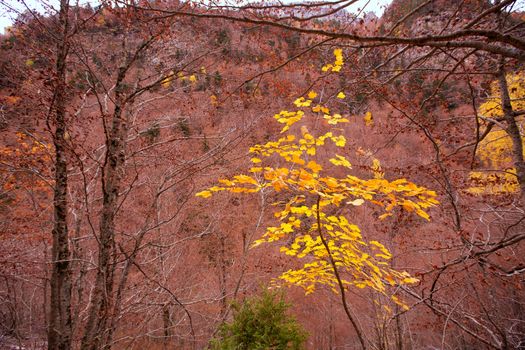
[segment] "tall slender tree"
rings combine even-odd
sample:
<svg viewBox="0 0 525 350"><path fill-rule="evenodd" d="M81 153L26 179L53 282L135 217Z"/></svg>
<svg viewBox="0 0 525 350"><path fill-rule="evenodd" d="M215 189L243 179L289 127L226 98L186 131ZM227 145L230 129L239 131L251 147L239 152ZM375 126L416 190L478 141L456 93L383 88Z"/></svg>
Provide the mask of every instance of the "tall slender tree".
<svg viewBox="0 0 525 350"><path fill-rule="evenodd" d="M67 62L69 50L69 0L61 0L58 20L59 26L56 38L56 68L54 80L55 87L50 109L50 118L55 127L52 134L55 152L54 220L53 227L52 265L49 326L48 333L48 350L70 350L72 338L71 293L71 272L68 225L67 221L68 207L67 195L68 191L67 133L66 120L66 110L67 86L66 82Z"/></svg>

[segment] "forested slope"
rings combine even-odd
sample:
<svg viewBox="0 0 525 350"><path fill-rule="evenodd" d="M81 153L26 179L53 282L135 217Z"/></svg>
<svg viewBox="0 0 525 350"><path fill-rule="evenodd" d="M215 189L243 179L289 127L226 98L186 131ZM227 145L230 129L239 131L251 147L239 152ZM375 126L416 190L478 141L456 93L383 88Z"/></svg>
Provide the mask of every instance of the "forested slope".
<svg viewBox="0 0 525 350"><path fill-rule="evenodd" d="M96 8L67 6L63 0L60 14L36 17L26 12L0 39L0 281L0 347L110 349L205 349L223 322L231 320L231 305L270 287L284 289L293 313L309 334L304 346L309 349L519 348L525 341L524 300L523 151L522 146L525 85L523 70L523 15L512 10L513 0L494 4L482 1L394 1L381 18L311 7L267 5L208 8L190 3L162 2L104 5Z"/></svg>

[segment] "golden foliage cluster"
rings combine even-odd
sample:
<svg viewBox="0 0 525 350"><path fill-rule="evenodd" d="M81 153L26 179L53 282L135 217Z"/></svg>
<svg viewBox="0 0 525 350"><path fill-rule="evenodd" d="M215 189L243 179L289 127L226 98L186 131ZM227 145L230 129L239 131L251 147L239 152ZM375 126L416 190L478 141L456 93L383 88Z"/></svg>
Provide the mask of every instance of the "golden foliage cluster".
<svg viewBox="0 0 525 350"><path fill-rule="evenodd" d="M514 193L519 191L519 187L517 179L516 170L513 165L512 148L512 140L505 130L499 125L495 125L492 130L480 143L478 149L477 156L481 163L482 167L490 169L486 171L472 171L469 175L472 185L466 190L470 193L478 195L485 194L501 194ZM514 111L521 111L525 110L525 75L522 71L516 74L507 74L506 77L512 107ZM491 95L484 103L480 105L478 111L480 116L493 119L501 119L504 115L501 100L501 94L499 85L496 81L491 84ZM523 134L523 117L518 117L517 121L521 131ZM486 120L479 120L484 124Z"/></svg>
<svg viewBox="0 0 525 350"><path fill-rule="evenodd" d="M298 109L291 111L282 111L273 117L284 126L281 131L282 136L276 140L252 146L249 151L252 165L247 174L236 175L231 178L218 180L218 184L196 194L200 197L207 198L218 192L224 191L234 193L256 193L262 191L274 191L280 193L281 201L274 203L276 209L274 214L279 224L267 228L261 238L252 243L252 247L279 241L281 253L306 261L301 268L283 273L276 282L303 287L307 294L313 292L318 284L329 286L336 292L338 283L335 268L341 274L344 287L370 288L386 295L387 287L414 283L419 281L404 271L397 271L389 266L392 255L384 245L375 240L365 241L358 226L341 213L350 211L354 207L368 203L382 209L383 213L378 219L383 219L393 214L395 207L414 213L429 221L427 209L438 204L435 192L403 179L386 180L379 159L372 160L371 178L360 178L351 174L352 165L345 155L347 141L341 130L334 127L340 123L348 123L347 119L336 113L331 115L329 108L323 105L314 91L310 91L307 96L296 99L294 104ZM321 118L328 121L328 126L333 130L317 135L311 133L305 125L301 125L295 134L289 131L306 116ZM327 66L336 73L343 64L342 50L335 49L336 63ZM345 98L344 92L340 92L336 98ZM403 304L396 298L392 298L395 303ZM282 164L286 166L274 166L271 164ZM332 149L341 149L336 154ZM322 243L325 236L327 245ZM344 177L336 175L344 172Z"/></svg>

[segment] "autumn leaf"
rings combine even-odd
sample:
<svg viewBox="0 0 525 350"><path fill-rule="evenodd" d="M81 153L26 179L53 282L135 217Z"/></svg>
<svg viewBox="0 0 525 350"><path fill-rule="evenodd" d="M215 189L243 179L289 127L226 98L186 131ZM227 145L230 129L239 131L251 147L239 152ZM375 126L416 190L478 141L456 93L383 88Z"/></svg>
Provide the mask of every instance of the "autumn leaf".
<svg viewBox="0 0 525 350"><path fill-rule="evenodd" d="M196 194L197 197L208 198L212 196L212 192L208 191L209 190L205 190L197 193Z"/></svg>
<svg viewBox="0 0 525 350"><path fill-rule="evenodd" d="M173 78L174 73L172 70L161 82L161 86L164 88L168 88L171 84L171 82Z"/></svg>
<svg viewBox="0 0 525 350"><path fill-rule="evenodd" d="M313 171L315 173L317 173L322 170L322 166L317 163L314 161L309 161L307 165L307 167Z"/></svg>
<svg viewBox="0 0 525 350"><path fill-rule="evenodd" d="M330 158L329 161L333 164L337 166L341 166L349 168L351 168L351 163L343 156L337 154L336 153L335 158Z"/></svg>
<svg viewBox="0 0 525 350"><path fill-rule="evenodd" d="M294 104L298 107L308 107L310 106L312 101L310 100L305 100L304 97L300 97L294 101Z"/></svg>
<svg viewBox="0 0 525 350"><path fill-rule="evenodd" d="M310 91L308 94L308 98L313 100L313 99L317 97L317 93L313 91Z"/></svg>
<svg viewBox="0 0 525 350"><path fill-rule="evenodd" d="M368 126L373 126L374 124L374 122L373 117L371 112L367 112L364 117L363 120L365 121L365 125Z"/></svg>
<svg viewBox="0 0 525 350"><path fill-rule="evenodd" d="M402 281L403 284L414 284L419 282L419 279L412 277L406 277L408 278L404 278Z"/></svg>
<svg viewBox="0 0 525 350"><path fill-rule="evenodd" d="M11 105L16 105L21 99L21 97L17 96L9 96L5 97L6 102Z"/></svg>

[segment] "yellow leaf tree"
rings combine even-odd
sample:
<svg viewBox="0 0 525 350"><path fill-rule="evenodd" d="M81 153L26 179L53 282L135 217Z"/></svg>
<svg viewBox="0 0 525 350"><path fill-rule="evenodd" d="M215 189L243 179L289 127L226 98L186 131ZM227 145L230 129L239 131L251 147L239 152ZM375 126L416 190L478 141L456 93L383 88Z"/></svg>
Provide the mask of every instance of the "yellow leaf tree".
<svg viewBox="0 0 525 350"><path fill-rule="evenodd" d="M310 91L307 96L295 100L295 110L280 112L273 117L283 125L281 136L277 140L252 146L250 150L252 167L248 170L248 174L236 175L229 179L220 179L218 184L198 193L199 197L207 198L218 192L251 193L262 191L274 191L279 193L281 200L276 205L275 215L277 223L268 227L262 237L254 242L252 247L273 242L281 243L280 252L306 261L301 268L283 273L275 282L302 287L307 294L314 292L317 285L325 285L340 295L344 309L358 336L364 349L365 345L362 333L350 311L345 292L350 288L370 288L382 294L389 295L387 288L419 282L406 272L393 269L389 265L392 255L384 245L377 241L365 241L358 226L343 215L354 207L368 203L382 208L384 212L380 219L390 216L395 208L412 212L429 221L427 209L437 204L436 193L403 179L389 180L385 179L378 160L374 160L369 177L365 179L353 176L351 162L343 155L347 138L334 126L350 121L336 113L332 114L329 108L316 101L317 93ZM332 130L318 135L312 133L302 124L294 135L293 128L306 116L325 120ZM335 49L335 63L324 66L323 70L338 73L343 65L342 50ZM407 307L393 295L392 300L402 306ZM271 166L284 161L285 166ZM287 243L291 235L295 237L291 243ZM324 148L322 157L319 151ZM323 156L332 152L332 156ZM339 153L333 150L342 149Z"/></svg>
<svg viewBox="0 0 525 350"><path fill-rule="evenodd" d="M491 84L491 96L480 106L478 111L480 122L486 125L485 131L480 137L478 149L476 154L482 166L492 170L488 171L474 171L470 173L470 179L474 184L467 190L474 194L502 194L523 191L523 168L523 146L523 116L525 112L525 76L523 72L504 75Z"/></svg>

